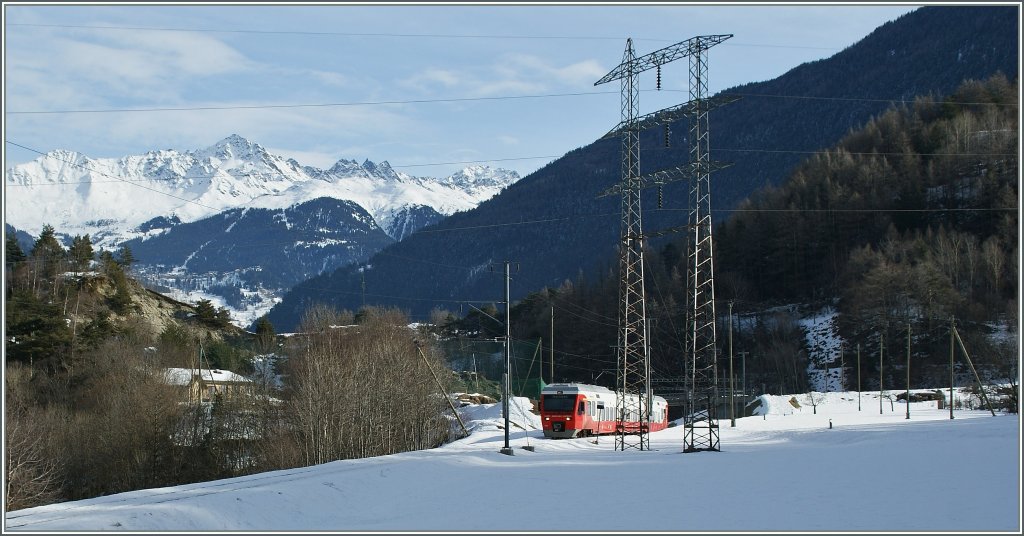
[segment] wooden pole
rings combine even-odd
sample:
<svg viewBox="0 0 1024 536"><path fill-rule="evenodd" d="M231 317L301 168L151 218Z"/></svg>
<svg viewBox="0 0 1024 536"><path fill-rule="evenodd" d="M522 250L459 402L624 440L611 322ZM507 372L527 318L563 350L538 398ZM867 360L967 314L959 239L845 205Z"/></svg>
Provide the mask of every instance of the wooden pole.
<svg viewBox="0 0 1024 536"><path fill-rule="evenodd" d="M910 391L910 369L911 347L911 325L908 321L907 344L906 381L906 419L910 419L910 404L911 400Z"/></svg>
<svg viewBox="0 0 1024 536"><path fill-rule="evenodd" d="M883 414L883 382L884 376L883 371L884 361L883 363L884 343L884 333L880 335L879 362L879 396L880 414Z"/></svg>
<svg viewBox="0 0 1024 536"><path fill-rule="evenodd" d="M857 347L857 374L858 396L858 411L861 411L861 379L860 356L860 346L858 342Z"/></svg>
<svg viewBox="0 0 1024 536"><path fill-rule="evenodd" d="M729 300L729 364L730 388L730 413L731 427L736 427L735 412L734 379L733 364L733 346L732 315L733 301Z"/></svg>
<svg viewBox="0 0 1024 536"><path fill-rule="evenodd" d="M966 359L978 384L981 397L994 417L996 415L985 392L984 387L969 355L958 332L954 326L953 331Z"/></svg>
<svg viewBox="0 0 1024 536"><path fill-rule="evenodd" d="M416 347L428 370L437 384L445 399L455 415L465 435L468 436L469 434L461 417L454 405L450 397L447 393L433 370L419 345L416 346Z"/></svg>
<svg viewBox="0 0 1024 536"><path fill-rule="evenodd" d="M553 321L554 313L554 307L552 304L550 314L550 338L549 342L550 350L550 376L549 376L551 383L555 383L554 372L554 319Z"/></svg>
<svg viewBox="0 0 1024 536"><path fill-rule="evenodd" d="M949 406L950 420L954 419L953 411L954 399L954 334L955 318L951 316L950 325L950 391Z"/></svg>

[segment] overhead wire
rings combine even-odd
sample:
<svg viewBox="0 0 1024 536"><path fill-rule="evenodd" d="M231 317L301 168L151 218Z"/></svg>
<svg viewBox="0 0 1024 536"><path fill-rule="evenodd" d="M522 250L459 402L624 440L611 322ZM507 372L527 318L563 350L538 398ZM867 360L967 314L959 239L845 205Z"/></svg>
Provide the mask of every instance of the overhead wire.
<svg viewBox="0 0 1024 536"><path fill-rule="evenodd" d="M312 108L387 105L514 100L587 96L613 95L619 93L612 91L588 91L579 92L536 94L438 98L430 99L404 99L369 101L314 103L298 103L204 106L109 108L49 110L3 110L6 115L81 114L126 113L196 111L248 110L267 109ZM885 99L860 97L834 97L799 95L740 93L721 92L722 96L762 97L766 98L866 102L913 104L916 101L900 98ZM967 102L943 100L934 102L933 105L994 106L1018 107L1017 103ZM683 89L664 89L663 92L688 92ZM654 92L659 90L641 89L640 92Z"/></svg>
<svg viewBox="0 0 1024 536"><path fill-rule="evenodd" d="M109 177L125 183L169 197L212 210L217 210L217 209L201 203L197 201L178 196L152 188L136 182L125 180L117 176L108 174L104 172L93 169L86 168L81 164L74 162L65 160L65 162L74 166L89 170L103 176ZM7 143L23 149L40 154L46 154L32 148L7 140L4 141Z"/></svg>
<svg viewBox="0 0 1024 536"><path fill-rule="evenodd" d="M176 181L195 179L211 179L221 174L186 175L173 177L158 177L142 179L119 179L108 181L73 181L42 183L10 183L6 186L17 187L50 186L88 184L99 184L165 181ZM443 162L400 165L389 165L393 168L425 167L445 165L540 159L551 158L560 158L566 155L541 155L510 158ZM717 148L713 151L767 153L818 154L832 153L835 149L801 150L761 149L751 148ZM989 153L959 152L957 153L908 153L912 156L982 157L1017 157L1018 153ZM289 175L279 172L262 173L249 171L240 173L224 172L234 177L288 177ZM843 154L858 156L903 156L909 154L900 152L854 152L844 151ZM8 141L6 142L50 158L54 158L47 153ZM95 170L78 165L87 171ZM56 159L64 162L73 163L68 160Z"/></svg>
<svg viewBox="0 0 1024 536"><path fill-rule="evenodd" d="M102 30L186 32L193 33L228 33L251 34L284 35L336 36L345 37L379 37L424 38L484 39L545 40L607 40L624 41L627 37L605 36L538 35L496 34L455 34L421 33L371 32L349 32L302 30L280 30L201 28L126 26L72 24L13 23L7 22L6 27L25 27ZM782 48L839 51L842 47L830 47L806 45L768 44L733 42L724 43L724 46ZM636 42L642 41L655 42L677 42L678 39L636 37L631 39Z"/></svg>
<svg viewBox="0 0 1024 536"><path fill-rule="evenodd" d="M527 95L490 96L447 98L367 101L328 103L276 104L209 106L170 107L90 109L44 110L17 110L13 111L5 110L4 114L19 115L66 114L90 113L88 114L108 113L167 112L192 111L246 110L263 109L312 108L412 104L512 100L581 96L610 95L617 92L574 92L572 93L562 93Z"/></svg>

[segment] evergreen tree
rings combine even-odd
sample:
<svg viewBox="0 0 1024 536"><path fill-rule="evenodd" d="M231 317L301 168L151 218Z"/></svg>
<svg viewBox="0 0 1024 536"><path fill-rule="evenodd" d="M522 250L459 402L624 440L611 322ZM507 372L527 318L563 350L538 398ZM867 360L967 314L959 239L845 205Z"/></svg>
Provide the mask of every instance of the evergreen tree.
<svg viewBox="0 0 1024 536"><path fill-rule="evenodd" d="M17 241L16 237L12 234L9 234L5 242L5 263L8 268L12 268L17 263L23 262L27 258Z"/></svg>
<svg viewBox="0 0 1024 536"><path fill-rule="evenodd" d="M110 306L112 310L119 314L125 314L132 302L132 299L127 278L123 270L119 265L114 264L108 274L111 278L115 287L115 294L110 299Z"/></svg>
<svg viewBox="0 0 1024 536"><path fill-rule="evenodd" d="M214 325L218 327L227 327L230 323L230 310L226 307L222 307L217 310L214 321Z"/></svg>
<svg viewBox="0 0 1024 536"><path fill-rule="evenodd" d="M24 362L34 366L46 366L52 371L57 371L62 358L67 352L71 339L71 332L61 313L60 308L35 297L30 291L15 291L5 307L5 350L7 359Z"/></svg>
<svg viewBox="0 0 1024 536"><path fill-rule="evenodd" d="M276 334L273 326L269 319L264 315L257 320L255 330L257 346L260 352L267 353L273 350Z"/></svg>
<svg viewBox="0 0 1024 536"><path fill-rule="evenodd" d="M201 322L208 325L216 325L218 313L210 300L206 299L200 299L196 304L196 318Z"/></svg>
<svg viewBox="0 0 1024 536"><path fill-rule="evenodd" d="M99 252L99 260L101 269L104 274L110 275L113 270L121 268L110 251L104 249Z"/></svg>
<svg viewBox="0 0 1024 536"><path fill-rule="evenodd" d="M50 225L46 223L40 235L34 244L31 253L31 258L35 261L39 263L38 269L40 269L44 278L50 279L54 277L60 269L61 262L65 259L66 253L63 247L56 238L54 228Z"/></svg>
<svg viewBox="0 0 1024 536"><path fill-rule="evenodd" d="M89 263L93 260L94 252L89 233L83 236L76 235L72 240L72 244L68 252L73 268L77 271L82 271L88 269Z"/></svg>
<svg viewBox="0 0 1024 536"><path fill-rule="evenodd" d="M119 250L118 259L118 263L123 267L130 270L130 267L136 260L133 255L131 249L126 245Z"/></svg>

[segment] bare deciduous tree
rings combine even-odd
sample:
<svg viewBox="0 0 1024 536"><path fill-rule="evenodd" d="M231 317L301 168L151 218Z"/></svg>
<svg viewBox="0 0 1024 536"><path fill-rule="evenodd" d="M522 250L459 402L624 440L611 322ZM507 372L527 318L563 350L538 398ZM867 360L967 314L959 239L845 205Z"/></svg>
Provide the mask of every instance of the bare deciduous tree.
<svg viewBox="0 0 1024 536"><path fill-rule="evenodd" d="M447 406L416 350L416 332L408 328L405 316L398 311L370 308L360 311L361 324L354 326L343 326L338 314L326 307L314 307L306 315L301 326L304 340L294 347L289 360L290 396L286 408L288 435L296 445L295 449L279 448L278 453L300 453L301 460L292 460L291 464L319 464L338 459L373 456L437 446L449 437L450 423L444 413ZM440 370L444 367L439 357L428 349L427 354L432 368Z"/></svg>

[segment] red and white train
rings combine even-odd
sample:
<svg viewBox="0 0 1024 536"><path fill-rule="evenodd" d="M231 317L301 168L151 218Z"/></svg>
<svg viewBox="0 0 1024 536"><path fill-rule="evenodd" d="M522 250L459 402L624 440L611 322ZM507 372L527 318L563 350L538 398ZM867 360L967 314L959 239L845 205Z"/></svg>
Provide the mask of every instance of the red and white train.
<svg viewBox="0 0 1024 536"><path fill-rule="evenodd" d="M617 393L604 387L577 383L558 383L545 386L541 393L540 412L544 436L548 438L571 438L615 433L617 425L616 412L618 397ZM649 432L664 430L668 425L668 405L665 399L659 396L652 396ZM639 432L641 424L639 414L628 415L623 424L627 433ZM639 408L639 395L631 394L634 399L629 406Z"/></svg>

